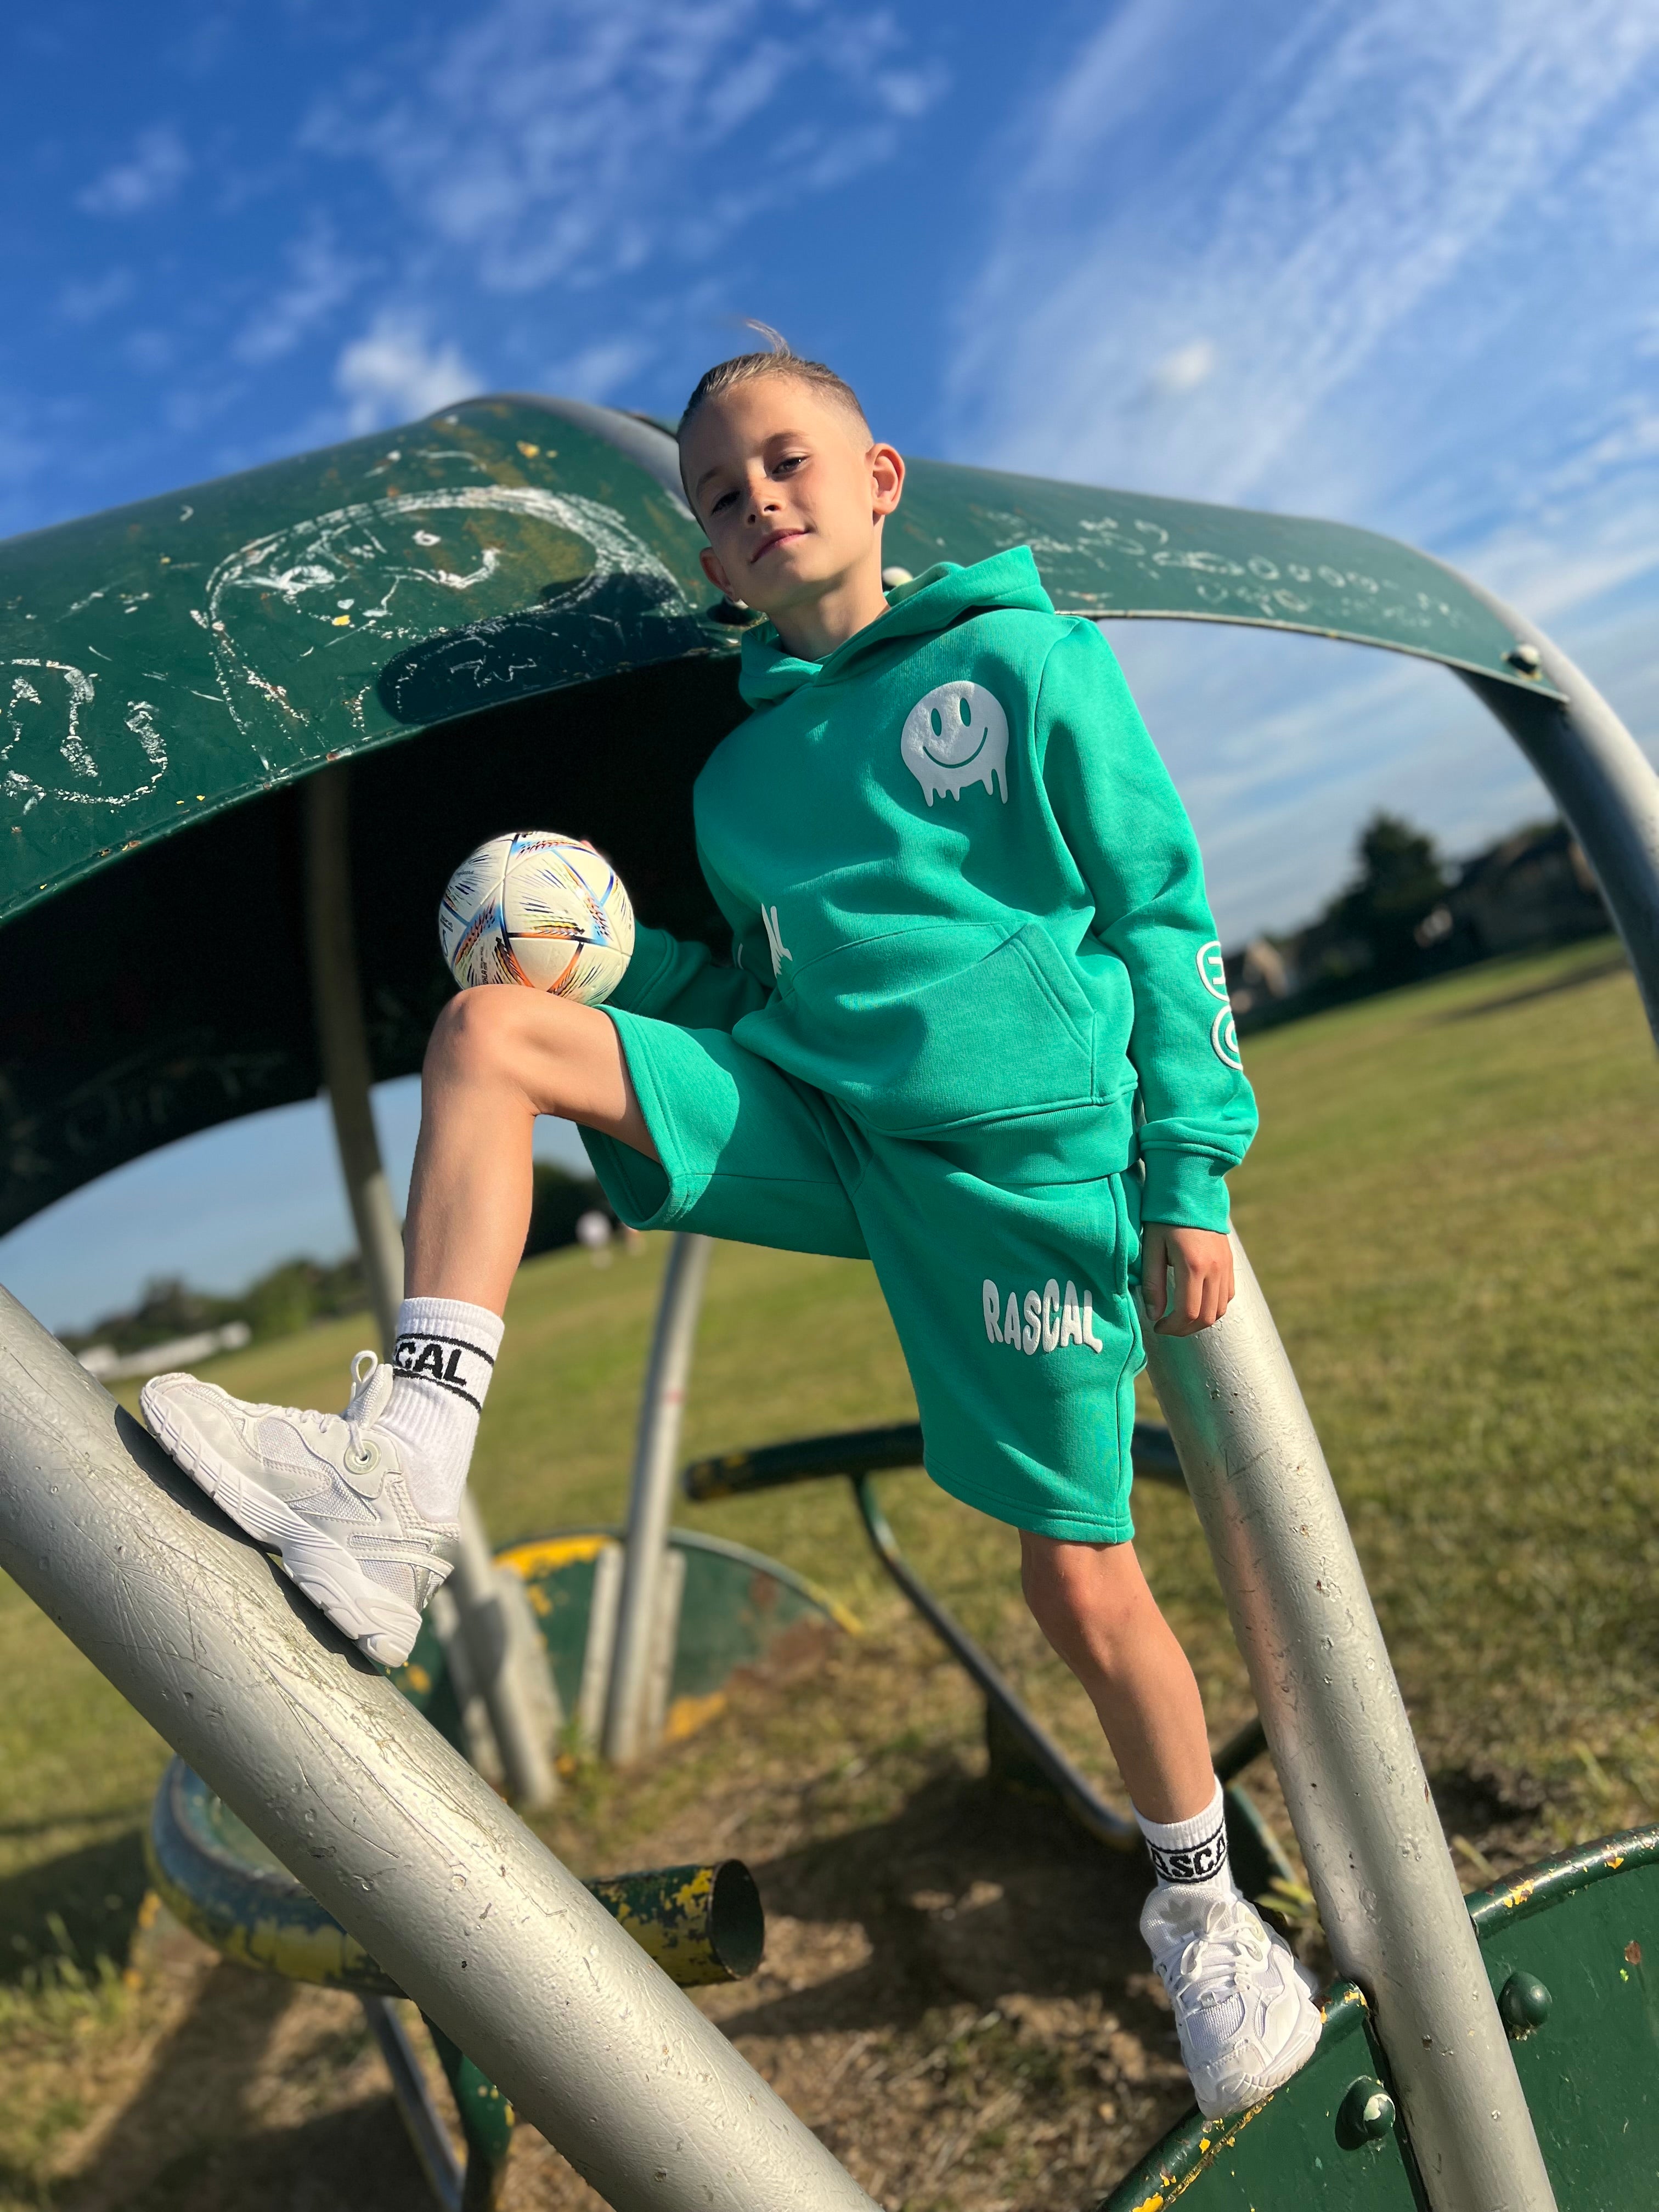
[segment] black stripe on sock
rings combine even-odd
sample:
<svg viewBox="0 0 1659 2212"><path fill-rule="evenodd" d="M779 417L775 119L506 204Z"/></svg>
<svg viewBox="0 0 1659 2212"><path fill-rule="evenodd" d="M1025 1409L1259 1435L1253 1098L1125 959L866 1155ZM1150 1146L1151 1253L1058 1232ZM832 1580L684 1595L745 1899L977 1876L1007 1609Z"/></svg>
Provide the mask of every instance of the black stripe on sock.
<svg viewBox="0 0 1659 2212"><path fill-rule="evenodd" d="M1172 1850L1146 1841L1156 1878L1162 1882L1175 1886L1207 1881L1225 1866L1229 1856L1224 1815L1212 1833L1196 1844Z"/></svg>
<svg viewBox="0 0 1659 2212"><path fill-rule="evenodd" d="M437 1388L451 1395L460 1396L477 1412L482 1413L482 1401L459 1384L427 1374L404 1374L402 1379L410 1382Z"/></svg>
<svg viewBox="0 0 1659 2212"><path fill-rule="evenodd" d="M394 1346L394 1365L396 1347L405 1343L413 1344L432 1341L458 1346L482 1359L493 1369L495 1358L469 1340L433 1331L419 1331L401 1334L397 1339Z"/></svg>

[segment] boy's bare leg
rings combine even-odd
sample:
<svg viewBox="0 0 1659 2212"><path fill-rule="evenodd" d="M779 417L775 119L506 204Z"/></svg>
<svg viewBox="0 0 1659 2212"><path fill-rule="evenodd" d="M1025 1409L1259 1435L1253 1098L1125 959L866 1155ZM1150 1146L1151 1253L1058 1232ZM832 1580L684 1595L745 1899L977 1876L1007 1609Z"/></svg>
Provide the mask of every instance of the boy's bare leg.
<svg viewBox="0 0 1659 2212"><path fill-rule="evenodd" d="M1028 1603L1050 1643L1081 1681L1096 1707L1151 1848L1157 1883L1142 1911L1140 1925L1172 2003L1180 2043L1203 2112L1211 2118L1256 2103L1304 2064L1318 2044L1321 2015L1294 1959L1237 1889L1227 1863L1224 1798L1212 1767L1200 1695L1188 1662L1146 1586L1132 1545L1073 1544L1022 1532L1022 1576Z"/></svg>
<svg viewBox="0 0 1659 2212"><path fill-rule="evenodd" d="M1022 1580L1027 1603L1048 1640L1091 1697L1134 1806L1148 1819L1166 1824L1196 1816L1212 1802L1214 1777L1201 1701L1190 1664L1148 1589L1133 1545L1067 1542L1022 1531Z"/></svg>
<svg viewBox="0 0 1659 2212"><path fill-rule="evenodd" d="M523 989L489 986L463 992L444 1007L428 1046L422 1071L422 1110L405 1233L408 1295L461 1301L501 1314L529 1225L532 1185L532 1138L537 1115L556 1114L618 1139L652 1158L658 1158L635 1095L616 1025L598 1010Z"/></svg>
<svg viewBox="0 0 1659 2212"><path fill-rule="evenodd" d="M353 1363L353 1395L340 1417L240 1401L185 1373L153 1377L142 1399L151 1432L245 1529L279 1553L292 1578L370 1657L392 1667L406 1661L428 1600L447 1572L477 1423L502 1338L501 1311L525 1243L532 1190L532 1134L538 1113L562 1113L654 1156L613 1024L599 1012L522 989L488 988L464 992L440 1017L424 1066L422 1121L408 1224L406 1290L390 1364L366 1352Z"/></svg>

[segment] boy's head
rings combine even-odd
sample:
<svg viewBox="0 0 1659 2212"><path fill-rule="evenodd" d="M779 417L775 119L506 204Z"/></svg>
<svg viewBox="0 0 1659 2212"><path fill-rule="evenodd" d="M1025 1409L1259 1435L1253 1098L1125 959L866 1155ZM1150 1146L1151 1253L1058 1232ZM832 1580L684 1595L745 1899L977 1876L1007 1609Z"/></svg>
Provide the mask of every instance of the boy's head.
<svg viewBox="0 0 1659 2212"><path fill-rule="evenodd" d="M827 599L848 599L864 622L880 611L880 526L900 500L904 465L892 447L874 441L858 399L848 386L824 365L796 358L779 339L775 350L743 355L719 364L702 377L688 403L678 432L682 477L690 505L711 542L700 557L709 580L731 599L756 608L807 637L817 630L813 613Z"/></svg>

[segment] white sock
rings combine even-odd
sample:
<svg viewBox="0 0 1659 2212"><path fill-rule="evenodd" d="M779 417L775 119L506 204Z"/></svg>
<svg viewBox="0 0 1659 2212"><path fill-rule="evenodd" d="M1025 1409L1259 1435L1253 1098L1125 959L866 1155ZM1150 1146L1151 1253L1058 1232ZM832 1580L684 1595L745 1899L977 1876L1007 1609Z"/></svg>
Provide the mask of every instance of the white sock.
<svg viewBox="0 0 1659 2212"><path fill-rule="evenodd" d="M404 1447L404 1475L417 1510L434 1524L453 1523L458 1516L481 1412L504 1330L503 1321L488 1310L459 1301L420 1297L402 1301L391 1364L395 1370L392 1394L380 1423Z"/></svg>
<svg viewBox="0 0 1659 2212"><path fill-rule="evenodd" d="M1242 1896L1229 1864L1223 1788L1218 1778L1211 1802L1201 1814L1174 1823L1155 1823L1137 1811L1136 1819L1146 1838L1158 1887L1167 1903L1179 1905L1199 1919L1211 1903L1230 1901Z"/></svg>

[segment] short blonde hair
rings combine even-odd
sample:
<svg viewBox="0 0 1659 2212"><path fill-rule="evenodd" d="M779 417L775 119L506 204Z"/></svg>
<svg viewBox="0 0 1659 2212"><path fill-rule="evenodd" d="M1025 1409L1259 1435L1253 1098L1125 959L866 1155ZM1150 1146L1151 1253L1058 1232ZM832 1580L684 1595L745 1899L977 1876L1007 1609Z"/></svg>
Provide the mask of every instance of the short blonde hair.
<svg viewBox="0 0 1659 2212"><path fill-rule="evenodd" d="M804 384L854 416L868 440L870 425L854 388L825 364L795 355L782 335L765 324L752 322L748 325L771 341L766 350L744 353L715 364L702 376L688 400L675 434L681 443L696 414L706 403L741 385L769 378L787 378Z"/></svg>

